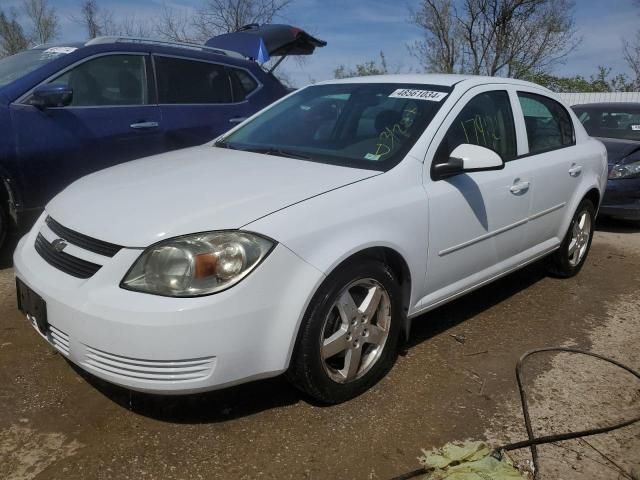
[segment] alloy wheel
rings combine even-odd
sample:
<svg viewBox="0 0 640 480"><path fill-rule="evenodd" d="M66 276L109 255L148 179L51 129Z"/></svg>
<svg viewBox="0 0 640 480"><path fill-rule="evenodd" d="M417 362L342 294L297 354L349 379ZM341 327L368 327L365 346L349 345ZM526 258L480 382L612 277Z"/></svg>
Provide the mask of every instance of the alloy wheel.
<svg viewBox="0 0 640 480"><path fill-rule="evenodd" d="M576 267L581 262L585 255L589 245L589 241L591 236L592 224L591 216L588 210L583 209L577 217L572 229L572 236L568 246L568 257L569 263L572 267Z"/></svg>
<svg viewBox="0 0 640 480"><path fill-rule="evenodd" d="M355 281L344 288L338 295L326 318L322 331L320 348L323 367L328 376L337 383L347 383L361 378L374 366L381 356L388 338L391 324L391 304L389 294L381 284L373 279L367 278Z"/></svg>

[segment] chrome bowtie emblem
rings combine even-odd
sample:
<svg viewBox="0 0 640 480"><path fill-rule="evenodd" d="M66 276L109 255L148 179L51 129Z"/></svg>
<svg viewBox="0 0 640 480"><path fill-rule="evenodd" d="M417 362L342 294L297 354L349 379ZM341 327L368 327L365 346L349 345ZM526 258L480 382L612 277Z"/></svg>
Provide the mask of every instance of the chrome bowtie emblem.
<svg viewBox="0 0 640 480"><path fill-rule="evenodd" d="M62 252L67 246L67 242L62 239L55 239L51 244L54 250L58 252Z"/></svg>

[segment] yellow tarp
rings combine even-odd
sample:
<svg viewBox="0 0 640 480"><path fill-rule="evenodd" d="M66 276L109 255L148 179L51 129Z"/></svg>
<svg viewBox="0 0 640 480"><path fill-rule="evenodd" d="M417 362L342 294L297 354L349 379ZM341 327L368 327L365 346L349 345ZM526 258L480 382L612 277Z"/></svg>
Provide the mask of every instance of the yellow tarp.
<svg viewBox="0 0 640 480"><path fill-rule="evenodd" d="M423 450L424 456L418 459L428 472L423 480L521 480L529 478L518 471L506 455L500 460L493 457L491 448L482 442L465 442L461 444L450 443L441 448L427 452Z"/></svg>

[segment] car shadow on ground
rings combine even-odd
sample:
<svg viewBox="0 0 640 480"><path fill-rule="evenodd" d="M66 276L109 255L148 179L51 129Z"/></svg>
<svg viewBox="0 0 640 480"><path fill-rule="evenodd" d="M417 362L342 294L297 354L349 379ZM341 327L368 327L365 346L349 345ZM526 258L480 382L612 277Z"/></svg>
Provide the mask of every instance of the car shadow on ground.
<svg viewBox="0 0 640 480"><path fill-rule="evenodd" d="M75 371L102 394L120 406L137 414L164 422L187 424L197 424L218 423L253 415L263 411L295 404L304 399L304 395L288 383L284 376L252 382L215 391L185 395L159 395L136 392L109 383L92 375L73 364L68 362Z"/></svg>
<svg viewBox="0 0 640 480"><path fill-rule="evenodd" d="M120 406L140 415L166 422L191 424L216 423L252 415L270 409L295 404L301 401L317 406L321 406L290 385L284 376L257 381L212 392L178 396L156 395L135 392L115 386L92 375L71 364L75 371L106 397ZM417 318L413 324L411 334L401 354L432 337L442 333L471 318L538 282L546 276L544 265L538 262L452 302Z"/></svg>
<svg viewBox="0 0 640 480"><path fill-rule="evenodd" d="M0 270L13 267L13 254L18 243L20 239L19 235L12 234L7 236L5 243L0 248Z"/></svg>
<svg viewBox="0 0 640 480"><path fill-rule="evenodd" d="M467 294L453 301L417 317L412 322L410 337L405 345L407 350L468 320L515 295L521 291L526 290L534 284L547 277L545 261L541 260L495 281L488 285Z"/></svg>

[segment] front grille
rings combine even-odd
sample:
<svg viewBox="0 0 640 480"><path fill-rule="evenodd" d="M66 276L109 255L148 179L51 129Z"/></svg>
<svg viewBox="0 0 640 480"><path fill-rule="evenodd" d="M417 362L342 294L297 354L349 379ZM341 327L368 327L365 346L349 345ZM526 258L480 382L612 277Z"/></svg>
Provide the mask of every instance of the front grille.
<svg viewBox="0 0 640 480"><path fill-rule="evenodd" d="M35 249L45 261L54 267L68 274L78 278L85 279L92 277L102 266L75 257L61 251L57 251L41 234L38 234L35 244Z"/></svg>
<svg viewBox="0 0 640 480"><path fill-rule="evenodd" d="M208 377L214 369L215 357L208 357L195 359L170 361L171 360L144 360L121 356L109 353L87 346L86 360L82 363L100 373L117 376L129 379L163 382L182 382L202 380Z"/></svg>
<svg viewBox="0 0 640 480"><path fill-rule="evenodd" d="M49 327L50 339L54 347L55 347L64 354L68 356L70 352L69 338L67 334L50 325Z"/></svg>
<svg viewBox="0 0 640 480"><path fill-rule="evenodd" d="M52 218L49 215L46 219L46 223L50 230L63 239L83 249L105 256L112 257L120 251L123 247L121 246L95 239L67 228L58 223Z"/></svg>

